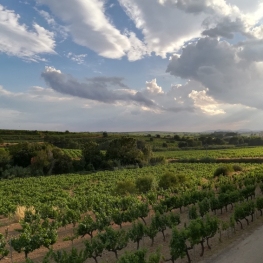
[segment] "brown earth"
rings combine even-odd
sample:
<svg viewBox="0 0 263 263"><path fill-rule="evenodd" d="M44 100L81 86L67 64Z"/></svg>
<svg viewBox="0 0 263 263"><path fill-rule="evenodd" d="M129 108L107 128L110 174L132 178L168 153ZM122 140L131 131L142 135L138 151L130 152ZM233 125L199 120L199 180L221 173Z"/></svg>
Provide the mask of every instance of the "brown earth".
<svg viewBox="0 0 263 263"><path fill-rule="evenodd" d="M195 248L189 252L192 260L192 262L209 263L213 262L220 263L229 263L233 261L227 261L227 259L223 259L223 261L213 261L217 258L223 258L228 257L227 253L230 248L238 250L235 246L241 244L242 241L250 235L254 233L259 229L263 231L263 217L260 217L259 212L257 212L255 222L251 223L247 226L244 221L244 230L240 230L240 226L236 226L236 233L230 230L226 231L222 234L222 242L219 241L219 234L210 240L211 250L206 247L204 256L200 258L200 245L195 246ZM147 248L149 254L160 248L161 252L164 257L163 262L170 258L169 251L169 244L171 236L171 230L169 229L165 231L166 240L164 241L161 233L158 233L152 248L151 245L151 240L147 237L143 238L140 244L140 248ZM73 228L71 225L64 228L60 228L58 232L59 236L57 243L53 246L54 250L70 250L72 246L72 242L70 241L63 241L63 239L73 234ZM19 234L15 230L20 228L20 223L12 223L7 219L5 218L0 220L0 233L4 233L8 226L8 239ZM1 262L6 263L18 262L16 263L24 262L24 254L20 254L14 251L13 251ZM29 258L36 262L40 263L45 255L49 251L45 248L41 248L29 254ZM99 263L109 262L110 263L117 262L114 253L104 251L102 258L97 259ZM83 249L84 247L83 241L90 238L87 236L85 237L74 240L73 246L79 249ZM136 243L130 242L125 250L119 252L120 256L126 251L136 251ZM181 216L181 223L178 228L183 227L184 223L188 221L186 208L185 207ZM223 220L227 220L232 212L229 207L229 212L224 212L221 216L219 213L218 217ZM182 263L187 262L186 258L175 261ZM127 224L122 227L129 230L130 224ZM94 259L88 259L86 263L93 263ZM146 220L148 224L150 220L150 216ZM261 248L258 246L258 252L261 252ZM242 249L246 249L246 247L242 245ZM114 225L116 229L120 227ZM243 262L247 263L251 262Z"/></svg>

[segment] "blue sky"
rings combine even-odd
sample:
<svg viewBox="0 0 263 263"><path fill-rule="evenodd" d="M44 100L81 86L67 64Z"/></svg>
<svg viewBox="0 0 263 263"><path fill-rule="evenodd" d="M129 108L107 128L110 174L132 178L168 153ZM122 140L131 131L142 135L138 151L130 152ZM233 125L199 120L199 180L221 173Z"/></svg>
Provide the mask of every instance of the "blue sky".
<svg viewBox="0 0 263 263"><path fill-rule="evenodd" d="M262 130L263 126L258 120L262 118L263 49L263 0L150 0L66 0L62 1L44 0L2 0L0 4L0 52L1 66L0 77L0 112L1 128L14 129L89 131L202 131L214 129L243 129Z"/></svg>

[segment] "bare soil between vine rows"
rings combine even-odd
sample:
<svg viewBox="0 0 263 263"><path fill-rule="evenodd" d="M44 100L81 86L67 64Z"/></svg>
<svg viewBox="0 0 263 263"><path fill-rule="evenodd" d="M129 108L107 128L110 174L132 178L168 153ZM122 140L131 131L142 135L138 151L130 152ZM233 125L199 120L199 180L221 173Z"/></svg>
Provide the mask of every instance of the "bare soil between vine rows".
<svg viewBox="0 0 263 263"><path fill-rule="evenodd" d="M236 233L234 233L229 230L223 233L222 234L222 242L219 241L219 233L209 241L212 248L210 251L207 247L205 250L204 256L200 258L200 245L196 246L193 250L190 250L190 255L193 263L237 263L258 263L263 261L253 261L253 258L263 258L263 250L260 244L263 244L263 218L257 213L254 221L247 226L244 221L244 230L241 230L239 225L236 226ZM160 248L161 252L164 257L162 262L164 262L170 258L169 250L169 244L172 232L169 228L165 233L166 240L164 241L161 233L159 233L155 239L155 244L151 247L151 240L147 237L143 238L140 244L140 248L146 248L150 254ZM58 232L59 236L57 243L53 246L54 250L64 250L69 251L72 246L71 241L62 241L65 237L70 236L73 232L73 228L71 225L64 228L60 228ZM0 232L4 234L8 226L8 238L18 235L17 229L21 228L20 227L19 223L12 223L6 218L0 220ZM24 254L13 251L7 257L3 259L2 263L20 263L25 261ZM49 251L45 248L41 248L29 254L29 258L33 260L37 263L40 263L45 255ZM114 263L116 260L114 253L105 251L102 256L98 261L100 263ZM73 246L80 250L84 248L83 240L90 238L87 236L85 237L74 240ZM119 252L119 257L126 251L136 251L136 243L130 242L127 248ZM188 221L186 208L185 211L180 215L181 219L181 223L178 227L183 227L184 223ZM228 220L229 216L232 211L224 212L222 215L218 214L218 217L223 220ZM184 259L178 259L176 262L184 263L188 261L185 257ZM245 257L243 257L248 254L251 259L248 261L244 261ZM122 227L129 230L130 224L126 224ZM94 259L88 259L86 263L93 263ZM151 222L148 215L147 223ZM113 225L114 228L118 229L120 227ZM254 250L250 249L254 246ZM257 234L262 232L262 235Z"/></svg>

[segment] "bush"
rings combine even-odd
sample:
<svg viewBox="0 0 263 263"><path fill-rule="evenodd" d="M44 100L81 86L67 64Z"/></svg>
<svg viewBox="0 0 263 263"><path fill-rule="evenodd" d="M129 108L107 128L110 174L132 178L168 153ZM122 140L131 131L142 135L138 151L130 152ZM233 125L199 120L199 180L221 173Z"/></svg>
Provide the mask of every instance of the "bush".
<svg viewBox="0 0 263 263"><path fill-rule="evenodd" d="M14 167L9 167L11 168L5 170L2 174L2 178L12 179L18 177L22 178L31 176L31 172L29 168L26 168L18 166L12 166Z"/></svg>
<svg viewBox="0 0 263 263"><path fill-rule="evenodd" d="M135 183L130 180L126 180L124 181L119 181L117 184L116 189L115 187L115 192L120 195L123 195L132 194L136 192L136 188Z"/></svg>
<svg viewBox="0 0 263 263"><path fill-rule="evenodd" d="M178 182L178 179L175 174L171 173L172 172L168 172L164 174L163 174L160 179L159 183L159 187L163 189L173 188L177 186Z"/></svg>
<svg viewBox="0 0 263 263"><path fill-rule="evenodd" d="M166 163L166 160L164 156L160 156L158 157L154 157L150 158L149 162L151 165L164 164Z"/></svg>
<svg viewBox="0 0 263 263"><path fill-rule="evenodd" d="M146 175L147 176L143 176L136 179L135 184L137 189L139 193L145 193L152 189L153 185L154 179L152 176Z"/></svg>
<svg viewBox="0 0 263 263"><path fill-rule="evenodd" d="M233 164L233 169L235 172L242 171L243 170L241 166L235 164L234 166Z"/></svg>
<svg viewBox="0 0 263 263"><path fill-rule="evenodd" d="M225 176L230 174L230 173L234 171L233 167L230 165L225 165L227 166L222 166L217 168L214 173L214 177L220 176L221 175Z"/></svg>

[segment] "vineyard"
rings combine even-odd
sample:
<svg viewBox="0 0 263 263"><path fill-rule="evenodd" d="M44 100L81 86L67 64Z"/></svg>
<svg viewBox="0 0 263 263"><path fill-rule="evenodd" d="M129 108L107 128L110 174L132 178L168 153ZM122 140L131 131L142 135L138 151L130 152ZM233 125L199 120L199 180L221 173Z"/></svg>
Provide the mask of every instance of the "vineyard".
<svg viewBox="0 0 263 263"><path fill-rule="evenodd" d="M65 154L69 156L70 158L75 159L80 159L82 155L82 154L81 150L77 149L62 149L62 150L64 153Z"/></svg>
<svg viewBox="0 0 263 263"><path fill-rule="evenodd" d="M230 165L233 169L231 173L226 176L215 177L214 173L222 165L218 164L183 164L177 163L164 166L147 167L140 169L126 169L114 171L106 171L85 175L79 175L75 174L7 180L0 181L0 193L2 197L0 204L0 213L2 217L0 252L4 258L9 258L3 262L25 262L26 258L28 262L116 262L120 263L129 262L142 262L157 263L165 261L176 262L182 257L188 262L199 259L211 245L232 235L262 215L263 203L263 170L261 165L254 164ZM19 223L15 220L20 213Z"/></svg>
<svg viewBox="0 0 263 263"><path fill-rule="evenodd" d="M154 152L154 156L163 156L168 159L189 159L194 158L192 159L211 158L263 158L263 147L250 147L248 148L235 148L229 149L207 150L182 150L172 151L158 152Z"/></svg>

